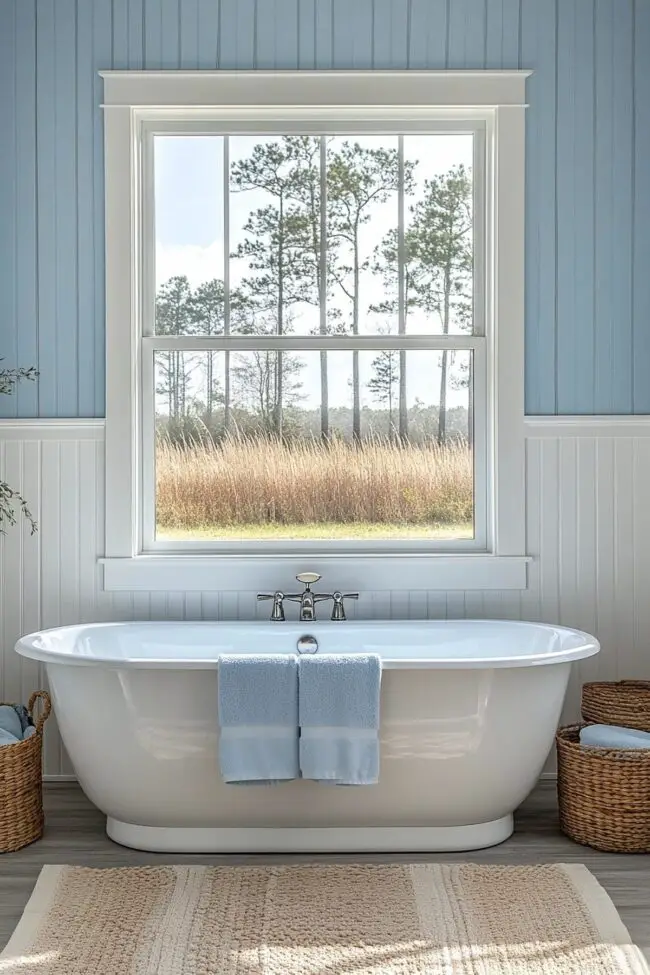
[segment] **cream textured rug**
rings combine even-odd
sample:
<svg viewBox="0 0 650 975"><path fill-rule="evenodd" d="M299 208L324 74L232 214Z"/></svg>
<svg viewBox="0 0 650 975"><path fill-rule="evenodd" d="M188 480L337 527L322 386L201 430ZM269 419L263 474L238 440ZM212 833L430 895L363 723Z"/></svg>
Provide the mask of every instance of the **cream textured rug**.
<svg viewBox="0 0 650 975"><path fill-rule="evenodd" d="M633 947L611 900L583 865L498 867L462 864L454 865L308 865L269 867L155 867L102 869L46 865L10 943L0 957L1 975L381 975L639 975L650 971L638 949Z"/></svg>

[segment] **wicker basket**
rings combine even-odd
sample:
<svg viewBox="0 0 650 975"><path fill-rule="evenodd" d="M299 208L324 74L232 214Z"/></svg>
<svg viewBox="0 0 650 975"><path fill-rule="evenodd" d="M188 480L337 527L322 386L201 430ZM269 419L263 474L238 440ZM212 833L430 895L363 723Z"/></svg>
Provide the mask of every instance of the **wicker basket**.
<svg viewBox="0 0 650 975"><path fill-rule="evenodd" d="M558 768L558 798L561 830L575 841L602 851L615 852L650 852L650 750L620 750L580 746L579 731L585 725L577 724L558 729L556 737Z"/></svg>
<svg viewBox="0 0 650 975"><path fill-rule="evenodd" d="M593 682L585 683L582 690L582 703L581 708L583 720L590 723L601 723L626 727L650 732L650 681L624 680L615 682Z"/></svg>
<svg viewBox="0 0 650 975"><path fill-rule="evenodd" d="M42 796L42 769L41 762L43 726L51 710L50 696L44 691L38 691L31 695L28 705L29 714L33 717L35 704L39 698L42 703L41 713L36 722L36 733L24 741L0 747L0 853L16 851L42 837L44 822Z"/></svg>

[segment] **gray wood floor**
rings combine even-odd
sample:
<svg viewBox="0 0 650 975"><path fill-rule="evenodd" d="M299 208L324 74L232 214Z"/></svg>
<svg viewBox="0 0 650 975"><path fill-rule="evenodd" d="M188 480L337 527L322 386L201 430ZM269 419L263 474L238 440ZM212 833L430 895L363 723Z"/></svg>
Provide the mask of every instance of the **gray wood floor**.
<svg viewBox="0 0 650 975"><path fill-rule="evenodd" d="M609 892L635 942L642 947L650 960L650 856L603 854L575 844L558 832L554 782L546 781L541 783L518 812L514 837L500 846L471 854L318 857L314 856L172 856L132 851L112 843L104 834L104 818L75 784L51 784L44 787L47 823L44 839L18 852L0 857L0 947L4 946L20 916L42 866L47 863L62 863L99 867L168 863L234 864L326 859L330 862L361 861L435 861L468 860L474 862L505 864L549 862L584 862Z"/></svg>

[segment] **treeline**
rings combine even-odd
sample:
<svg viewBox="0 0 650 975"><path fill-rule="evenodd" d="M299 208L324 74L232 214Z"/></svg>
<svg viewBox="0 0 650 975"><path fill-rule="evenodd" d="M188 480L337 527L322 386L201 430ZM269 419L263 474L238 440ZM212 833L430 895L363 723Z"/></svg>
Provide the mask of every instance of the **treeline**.
<svg viewBox="0 0 650 975"><path fill-rule="evenodd" d="M226 433L223 404L213 409L211 416L200 410L201 403L197 403L198 410L179 416L158 415L156 425L158 435L167 442L182 444L201 443L219 444L225 439L278 438L270 429L267 418L236 406L231 406L229 429ZM362 407L360 411L361 441L401 443L396 416L390 417L387 410ZM288 407L284 413L283 442L318 440L321 435L320 411ZM421 446L437 439L439 409L434 406L425 407L416 405L408 410L408 443ZM328 441L340 440L349 442L354 440L354 421L352 408L338 407L330 410ZM446 411L446 442L468 443L468 411L463 407L454 407Z"/></svg>
<svg viewBox="0 0 650 975"><path fill-rule="evenodd" d="M192 289L186 276L173 276L159 288L156 304L156 332L165 335L221 335L227 327L232 334L291 334L298 305L319 308L325 300L328 312L315 334L367 334L366 320L371 316L389 334L406 334L415 313L437 323L440 334L471 328L472 258L472 177L461 164L443 174L422 180L415 198L418 161L399 162L397 149L369 148L351 140L327 140L325 168L325 200L321 202L321 142L317 137L293 136L255 145L249 156L230 165L230 193L265 192L268 202L250 212L243 227L244 239L229 257L246 269L228 295L218 277ZM224 353L224 370L215 368L217 352L196 354L171 351L157 354L157 402L172 425L199 415L212 429L218 414L222 434L249 425L283 439L295 424L301 395L301 359L288 352ZM407 442L416 436L412 410L407 407L407 353L384 351L374 358L368 389L382 417L387 416L387 436ZM439 406L435 420L436 437L441 443L457 432L451 428L447 399L449 387L468 387L469 415L464 425L471 433L472 385L469 369L453 368L453 352L440 353ZM401 248L394 228L376 243L370 254L364 252L362 236L376 206L396 198L400 183L406 198L406 228ZM330 409L327 352L321 352L317 435L327 441L334 411ZM363 423L359 352L352 352L350 437L361 440ZM321 257L322 209L326 224L327 258L325 269ZM369 273L375 285L366 284Z"/></svg>

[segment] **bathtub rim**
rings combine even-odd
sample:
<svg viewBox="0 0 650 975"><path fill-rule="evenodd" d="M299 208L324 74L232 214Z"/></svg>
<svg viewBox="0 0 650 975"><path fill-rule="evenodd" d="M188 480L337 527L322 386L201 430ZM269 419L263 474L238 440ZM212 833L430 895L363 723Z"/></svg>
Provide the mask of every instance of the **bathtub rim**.
<svg viewBox="0 0 650 975"><path fill-rule="evenodd" d="M426 620L356 620L343 622L318 621L311 626L356 629L372 625L413 628L425 626L430 623L503 625L564 632L583 641L580 645L556 651L517 656L457 658L451 657L432 658L418 657L381 657L382 670L427 670L434 669L463 670L516 668L571 663L597 654L600 650L600 643L595 637L585 631L560 625L522 620L474 619ZM99 667L112 670L132 669L153 670L218 670L218 656L212 659L122 657L110 656L82 656L36 646L35 641L43 635L124 626L132 626L144 629L157 626L252 628L269 627L268 621L154 620L129 620L73 624L48 628L24 635L15 644L15 651L20 655L43 663L67 666ZM288 637L310 629L310 624L297 624L293 621L272 626L286 626Z"/></svg>

